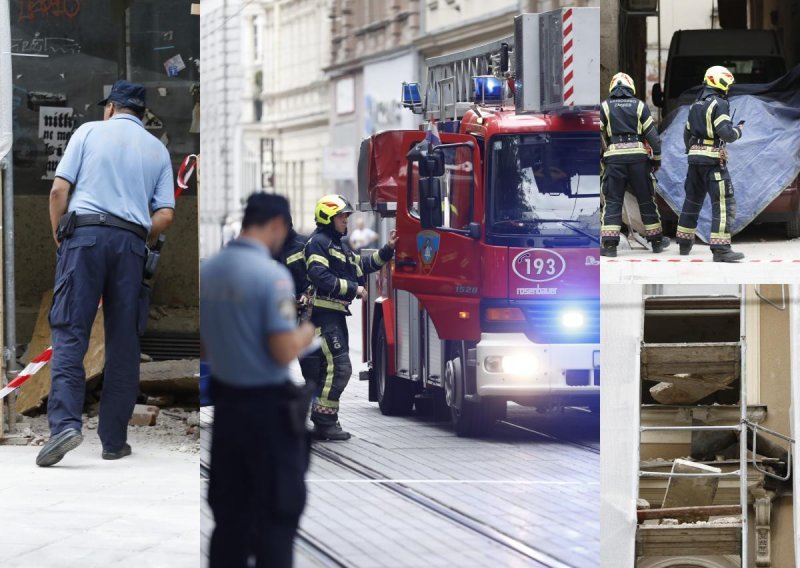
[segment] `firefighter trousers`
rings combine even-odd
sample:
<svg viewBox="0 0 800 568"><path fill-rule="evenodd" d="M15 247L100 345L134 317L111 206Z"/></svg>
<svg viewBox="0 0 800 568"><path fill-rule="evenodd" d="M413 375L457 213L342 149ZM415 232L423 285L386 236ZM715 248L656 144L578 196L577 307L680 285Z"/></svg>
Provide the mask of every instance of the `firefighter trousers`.
<svg viewBox="0 0 800 568"><path fill-rule="evenodd" d="M693 243L699 215L707 193L710 197L712 208L712 216L710 242L710 249L715 250L726 250L730 248L731 240L730 227L735 217L735 203L733 185L727 169L722 168L720 164L704 165L689 163L685 185L685 199L679 219L676 235L678 243Z"/></svg>
<svg viewBox="0 0 800 568"><path fill-rule="evenodd" d="M311 420L318 429L337 424L340 398L350 379L352 372L352 367L349 355L349 338L345 313L317 312L312 315L312 320L322 341L321 349L300 362L307 384L315 389L311 407Z"/></svg>
<svg viewBox="0 0 800 568"><path fill-rule="evenodd" d="M622 212L625 194L628 187L636 197L648 241L659 241L662 236L662 227L655 200L655 178L651 171L648 160L629 163L605 163L602 189L604 197L601 222L601 239L604 244L615 246L619 243L619 238L622 222Z"/></svg>

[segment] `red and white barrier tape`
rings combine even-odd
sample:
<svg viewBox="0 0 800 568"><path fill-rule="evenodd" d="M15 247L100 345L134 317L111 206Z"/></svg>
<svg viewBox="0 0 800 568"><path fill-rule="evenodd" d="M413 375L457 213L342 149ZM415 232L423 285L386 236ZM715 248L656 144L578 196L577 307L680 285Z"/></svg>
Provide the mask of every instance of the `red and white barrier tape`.
<svg viewBox="0 0 800 568"><path fill-rule="evenodd" d="M714 261L711 258L703 259L679 259L603 259L602 263L710 263ZM739 264L752 263L774 264L775 263L800 263L800 259L747 259L739 262Z"/></svg>
<svg viewBox="0 0 800 568"><path fill-rule="evenodd" d="M574 44L573 21L573 12L572 8L567 8L563 10L562 19L562 35L564 91L564 106L570 106L574 104Z"/></svg>
<svg viewBox="0 0 800 568"><path fill-rule="evenodd" d="M45 351L32 360L20 373L20 374L5 387L0 390L0 400L14 391L45 366L51 360L53 351L52 347L48 347Z"/></svg>
<svg viewBox="0 0 800 568"><path fill-rule="evenodd" d="M53 351L52 347L48 347L45 351L36 356L20 373L20 374L5 387L0 390L0 400L12 393L38 372L51 360ZM186 157L182 163L176 179L177 187L175 191L176 200L188 186L188 182L195 171L197 156L193 154ZM102 306L102 298L98 308Z"/></svg>
<svg viewBox="0 0 800 568"><path fill-rule="evenodd" d="M179 169L176 180L177 186L178 186L175 191L175 198L177 199L184 190L188 188L188 182L194 173L196 167L197 157L195 154L189 154L183 161Z"/></svg>

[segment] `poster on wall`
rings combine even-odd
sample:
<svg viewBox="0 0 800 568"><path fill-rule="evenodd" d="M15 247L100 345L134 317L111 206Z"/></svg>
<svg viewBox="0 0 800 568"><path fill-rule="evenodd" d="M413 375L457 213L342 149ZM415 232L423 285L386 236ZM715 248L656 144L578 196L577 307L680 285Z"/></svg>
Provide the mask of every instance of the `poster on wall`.
<svg viewBox="0 0 800 568"><path fill-rule="evenodd" d="M48 157L44 174L40 179L47 180L54 180L55 172L74 128L73 109L68 107L50 107L42 106L39 110L39 123L38 136L45 144L46 152Z"/></svg>

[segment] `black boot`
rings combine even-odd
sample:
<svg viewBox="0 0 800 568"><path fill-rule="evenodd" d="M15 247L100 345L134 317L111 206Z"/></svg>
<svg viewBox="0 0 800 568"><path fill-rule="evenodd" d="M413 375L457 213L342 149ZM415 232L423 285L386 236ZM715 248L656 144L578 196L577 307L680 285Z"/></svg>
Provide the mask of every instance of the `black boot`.
<svg viewBox="0 0 800 568"><path fill-rule="evenodd" d="M679 242L679 247L680 255L686 256L689 255L691 250L693 246L693 242Z"/></svg>
<svg viewBox="0 0 800 568"><path fill-rule="evenodd" d="M660 253L667 248L668 248L672 241L666 236L662 236L659 240L652 241L652 253Z"/></svg>
<svg viewBox="0 0 800 568"><path fill-rule="evenodd" d="M604 243L601 247L600 252L601 256L610 257L617 257L617 245L615 244Z"/></svg>
<svg viewBox="0 0 800 568"><path fill-rule="evenodd" d="M745 255L743 253L735 252L730 248L725 249L718 249L712 251L713 255L713 262L727 262L732 263L737 262L743 259Z"/></svg>
<svg viewBox="0 0 800 568"><path fill-rule="evenodd" d="M338 421L332 425L323 425L315 424L315 428L312 432L312 437L317 440L327 440L342 441L350 439L351 436L349 432L343 430Z"/></svg>

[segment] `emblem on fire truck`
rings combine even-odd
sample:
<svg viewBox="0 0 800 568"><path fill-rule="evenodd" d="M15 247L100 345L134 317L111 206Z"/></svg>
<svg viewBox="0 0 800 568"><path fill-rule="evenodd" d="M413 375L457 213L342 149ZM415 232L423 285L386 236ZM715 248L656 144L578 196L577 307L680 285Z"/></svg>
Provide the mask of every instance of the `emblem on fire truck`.
<svg viewBox="0 0 800 568"><path fill-rule="evenodd" d="M423 231L417 234L417 247L422 266L422 272L426 274L430 273L432 269L438 254L440 243L440 235L433 231Z"/></svg>
<svg viewBox="0 0 800 568"><path fill-rule="evenodd" d="M515 274L522 279L532 282L546 282L554 280L563 274L566 268L566 260L558 253L548 249L528 249L518 254L514 259L512 263L512 267Z"/></svg>

